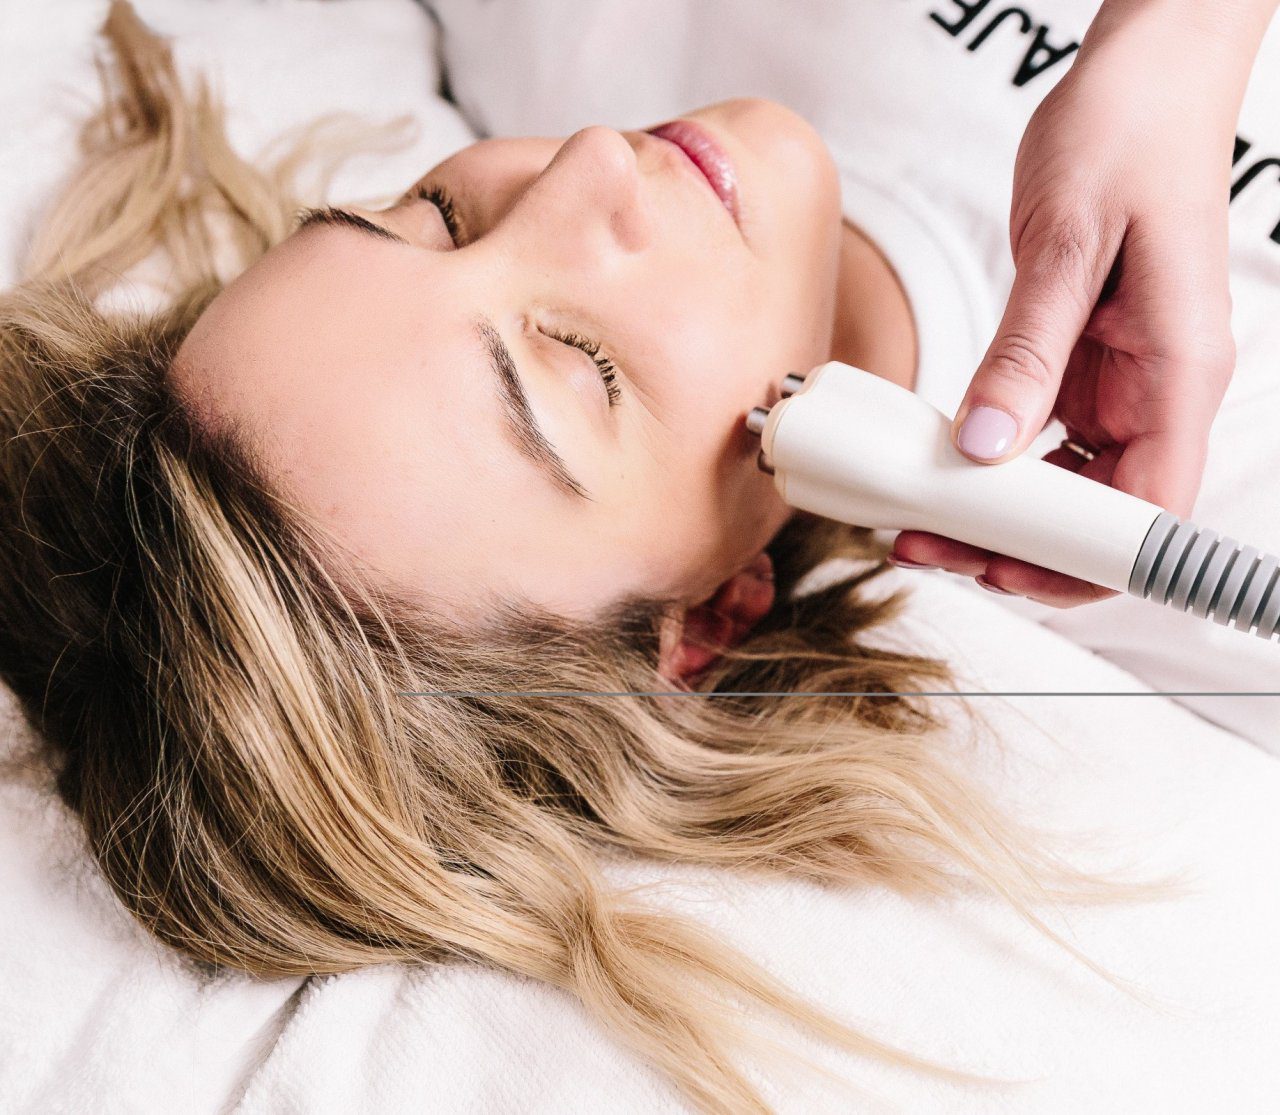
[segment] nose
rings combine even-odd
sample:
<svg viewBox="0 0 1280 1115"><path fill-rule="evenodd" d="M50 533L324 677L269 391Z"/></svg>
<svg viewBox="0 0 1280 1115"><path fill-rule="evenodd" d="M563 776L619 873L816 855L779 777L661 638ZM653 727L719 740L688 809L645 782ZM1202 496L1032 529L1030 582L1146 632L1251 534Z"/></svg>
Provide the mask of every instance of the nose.
<svg viewBox="0 0 1280 1115"><path fill-rule="evenodd" d="M610 248L630 253L643 251L651 242L653 223L643 190L635 151L624 135L605 126L591 126L574 133L565 141L529 191L528 198L541 213L541 223L566 245L581 246L582 236L600 239Z"/></svg>

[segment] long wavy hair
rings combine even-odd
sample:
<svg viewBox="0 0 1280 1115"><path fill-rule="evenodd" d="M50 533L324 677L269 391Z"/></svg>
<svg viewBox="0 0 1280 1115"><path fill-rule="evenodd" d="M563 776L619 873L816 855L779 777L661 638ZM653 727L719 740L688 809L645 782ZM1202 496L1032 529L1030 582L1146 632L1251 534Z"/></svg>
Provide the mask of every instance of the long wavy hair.
<svg viewBox="0 0 1280 1115"><path fill-rule="evenodd" d="M829 1017L695 923L641 901L641 888L611 887L603 869L607 855L797 874L831 885L868 881L937 894L972 885L1001 896L1048 932L1032 907L1059 868L944 758L947 724L918 691L955 686L947 663L877 647L861 637L899 614L902 594L874 598L865 589L886 568L869 532L798 516L772 543L778 602L747 640L723 653L695 687L715 699L672 697L656 669L663 601L626 599L588 624L505 606L485 624L461 633L369 579L277 492L245 439L197 423L166 378L179 344L222 283L290 232L299 203L291 185L298 153L255 167L230 149L217 103L201 82L185 92L166 45L118 1L104 23L103 106L84 127L81 164L44 219L21 284L0 297L0 671L55 757L61 794L82 819L90 850L122 903L155 935L197 962L270 976L339 972L377 963L470 960L567 989L618 1039L666 1071L702 1111L768 1111L734 1054L777 1046L744 1027L731 996L745 994L846 1048L935 1072L950 1072ZM136 263L163 258L172 284L164 310L132 314L104 310L101 296ZM825 588L796 593L806 575L837 556L860 559ZM816 695L843 691L884 694L856 699Z"/></svg>

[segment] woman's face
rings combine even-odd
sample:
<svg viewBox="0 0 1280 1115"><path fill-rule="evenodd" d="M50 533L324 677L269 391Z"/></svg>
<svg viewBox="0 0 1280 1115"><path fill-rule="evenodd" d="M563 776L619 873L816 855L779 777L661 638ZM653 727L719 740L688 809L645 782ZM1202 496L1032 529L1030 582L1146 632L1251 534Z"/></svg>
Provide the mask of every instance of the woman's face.
<svg viewBox="0 0 1280 1115"><path fill-rule="evenodd" d="M177 385L200 414L236 423L254 439L286 494L375 570L461 619L486 606L486 597L527 600L567 616L586 618L625 595L702 601L765 546L791 514L755 461L759 445L743 424L751 407L776 400L779 379L825 360L831 341L840 223L839 187L832 161L813 129L772 102L737 99L687 114L723 148L736 176L738 219L679 146L646 133L590 127L564 140L529 138L480 141L439 164L389 210L351 210L373 227L311 222L276 246L215 298L185 342L173 371ZM452 203L457 245L439 204L441 191Z"/></svg>

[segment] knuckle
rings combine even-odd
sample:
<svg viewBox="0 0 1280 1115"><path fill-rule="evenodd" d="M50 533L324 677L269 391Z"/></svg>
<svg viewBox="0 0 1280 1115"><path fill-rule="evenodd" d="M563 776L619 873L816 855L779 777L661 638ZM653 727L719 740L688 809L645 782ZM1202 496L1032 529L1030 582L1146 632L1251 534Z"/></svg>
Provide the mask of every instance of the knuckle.
<svg viewBox="0 0 1280 1115"><path fill-rule="evenodd" d="M1015 258L1021 266L1030 268L1036 275L1050 281L1083 280L1096 270L1101 244L1101 234L1098 228L1072 214L1063 214L1038 222L1029 222L1013 248Z"/></svg>
<svg viewBox="0 0 1280 1115"><path fill-rule="evenodd" d="M1042 347L1034 337L1025 333L1012 333L1001 337L988 359L986 369L988 376L1005 383L1016 389L1023 389L1029 384L1038 388L1045 388L1051 385L1053 378L1052 370L1042 354Z"/></svg>
<svg viewBox="0 0 1280 1115"><path fill-rule="evenodd" d="M1073 221L1062 221L1055 225L1048 239L1043 255L1044 264L1052 269L1057 275L1078 276L1091 272L1096 253L1096 238L1088 236L1080 225Z"/></svg>

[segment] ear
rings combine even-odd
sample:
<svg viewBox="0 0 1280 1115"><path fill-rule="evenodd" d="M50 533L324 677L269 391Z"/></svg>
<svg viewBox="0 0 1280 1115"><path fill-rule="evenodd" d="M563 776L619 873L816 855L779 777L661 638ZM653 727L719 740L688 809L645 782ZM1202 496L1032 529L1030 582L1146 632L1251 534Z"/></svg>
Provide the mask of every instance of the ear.
<svg viewBox="0 0 1280 1115"><path fill-rule="evenodd" d="M669 617L661 632L659 671L662 676L679 687L684 687L713 664L722 649L739 644L773 605L775 594L772 562L767 552L762 551L753 561L726 580L708 600L686 608L682 614Z"/></svg>

